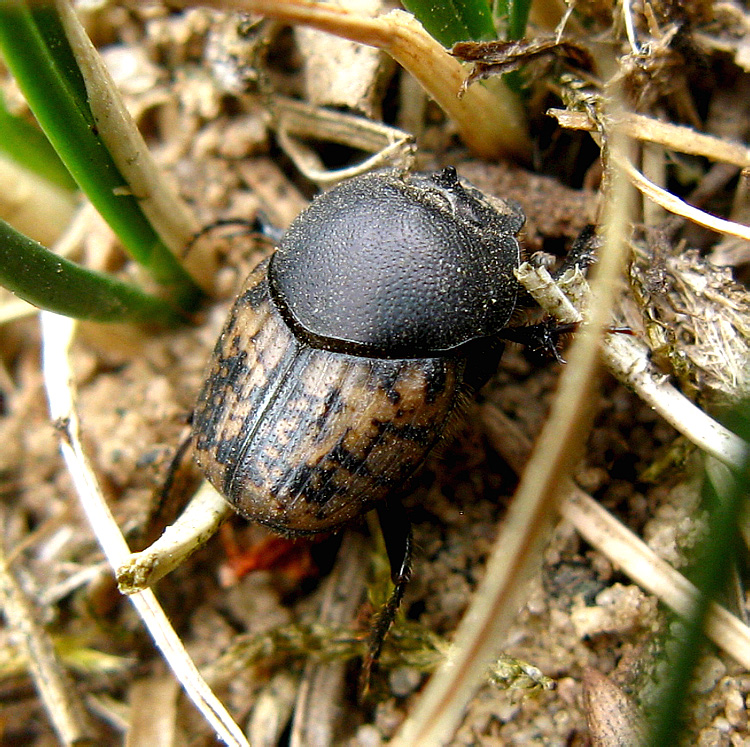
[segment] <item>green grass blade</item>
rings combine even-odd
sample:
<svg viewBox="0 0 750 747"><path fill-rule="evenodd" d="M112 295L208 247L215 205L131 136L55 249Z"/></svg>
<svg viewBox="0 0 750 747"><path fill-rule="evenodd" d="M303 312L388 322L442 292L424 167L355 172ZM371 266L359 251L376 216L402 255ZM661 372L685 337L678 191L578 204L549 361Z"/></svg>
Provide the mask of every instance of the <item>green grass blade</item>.
<svg viewBox="0 0 750 747"><path fill-rule="evenodd" d="M163 300L149 295L134 286L105 274L86 269L53 253L37 242L19 233L4 221L0 221L0 283L21 298L40 308L76 318L102 322L127 321L174 325L184 319Z"/></svg>
<svg viewBox="0 0 750 747"><path fill-rule="evenodd" d="M72 96L80 105L83 116L87 118L90 123L95 124L87 103L87 95L84 79L76 61L75 56L65 33L62 22L52 0L0 0L0 4L4 2L16 3L20 6L28 8L32 20L45 48L49 53L51 60L69 88Z"/></svg>
<svg viewBox="0 0 750 747"><path fill-rule="evenodd" d="M507 40L515 40L523 38L525 34L531 6L531 0L498 0L496 7L497 16L505 30Z"/></svg>
<svg viewBox="0 0 750 747"><path fill-rule="evenodd" d="M6 107L4 100L0 92L0 152L30 171L65 189L72 191L78 189L76 184L43 133L31 123L10 113Z"/></svg>
<svg viewBox="0 0 750 747"><path fill-rule="evenodd" d="M437 3L426 0L403 0L402 4L419 19L428 32L444 46L449 47L459 41L487 41L499 38L493 19L493 14L489 0L447 0ZM509 40L522 38L525 33L531 6L531 0L497 0L495 10L499 23L499 27L505 31L505 38Z"/></svg>
<svg viewBox="0 0 750 747"><path fill-rule="evenodd" d="M495 39L496 33L488 0L447 0L437 3L426 0L404 0L402 4L408 10L415 15L429 33L445 47L450 47L457 41L483 41Z"/></svg>
<svg viewBox="0 0 750 747"><path fill-rule="evenodd" d="M134 259L143 265L164 288L169 299L181 308L191 309L201 294L190 277L164 245L143 213L135 197L128 192L127 185L97 133L96 125L89 110L82 78L54 7L47 5L28 6L21 0L0 0L0 51L46 135L78 184L115 232Z"/></svg>
<svg viewBox="0 0 750 747"><path fill-rule="evenodd" d="M696 557L694 581L700 592L692 614L685 622L685 633L674 661L670 661L670 678L657 704L647 744L651 747L668 747L675 744L684 724L684 715L692 677L704 649L705 640L703 631L711 603L718 600L727 588L731 567L738 555L740 540L738 528L741 513L747 509L747 500L750 495L750 460L746 454L743 468L732 475L732 479L720 496L716 494L711 480L706 479L704 487L704 501L715 507L710 516L707 536ZM750 441L750 404L746 403L738 412L734 429L745 441Z"/></svg>

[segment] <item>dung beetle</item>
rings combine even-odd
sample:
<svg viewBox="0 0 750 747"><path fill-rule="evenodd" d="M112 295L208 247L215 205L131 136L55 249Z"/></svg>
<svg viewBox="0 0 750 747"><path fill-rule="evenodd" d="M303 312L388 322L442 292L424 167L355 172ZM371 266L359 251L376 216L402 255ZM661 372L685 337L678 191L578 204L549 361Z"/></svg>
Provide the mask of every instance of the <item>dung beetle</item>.
<svg viewBox="0 0 750 747"><path fill-rule="evenodd" d="M462 406L496 369L508 331L508 324L522 291L513 273L521 261L517 235L526 220L519 205L486 195L447 168L435 173L376 172L349 180L316 198L291 225L272 256L254 269L241 289L214 350L193 417L196 460L211 483L241 515L289 537L337 530L375 507L386 542L395 590L374 624L364 669L366 678L395 615L410 574L411 530L398 495L461 412Z"/></svg>

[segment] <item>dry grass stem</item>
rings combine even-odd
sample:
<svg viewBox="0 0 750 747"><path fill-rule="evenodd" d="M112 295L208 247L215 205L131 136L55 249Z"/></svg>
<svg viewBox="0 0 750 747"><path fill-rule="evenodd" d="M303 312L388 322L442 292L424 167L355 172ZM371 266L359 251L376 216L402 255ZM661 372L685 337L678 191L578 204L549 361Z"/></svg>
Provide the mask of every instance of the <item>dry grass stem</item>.
<svg viewBox="0 0 750 747"><path fill-rule="evenodd" d="M162 747L177 747L184 741L184 735L180 734L178 713L179 687L175 679L169 675L165 675L136 680L130 689L129 697L130 703L127 737L127 747L151 747L155 745Z"/></svg>
<svg viewBox="0 0 750 747"><path fill-rule="evenodd" d="M294 708L298 689L298 678L297 673L284 669L273 675L268 683L261 691L254 700L251 713L248 721L247 732L253 735L253 747L278 747L287 728Z"/></svg>
<svg viewBox="0 0 750 747"><path fill-rule="evenodd" d="M741 143L731 141L697 131L692 128L673 124L635 113L629 113L624 117L623 126L630 137L642 141L661 145L668 149L690 155L703 156L711 160L729 163L744 169L750 165L750 148Z"/></svg>
<svg viewBox="0 0 750 747"><path fill-rule="evenodd" d="M652 182L662 186L667 184L668 170L666 152L665 148L654 143L643 142L641 148L641 166L644 176ZM642 201L643 223L648 226L655 226L660 224L666 219L667 215L663 208L649 200Z"/></svg>
<svg viewBox="0 0 750 747"><path fill-rule="evenodd" d="M676 125L639 114L627 113L622 118L621 125L625 133L634 139L661 145L672 150L690 155L703 156L713 160L729 163L742 168L750 167L750 149L741 143L733 142L700 132L686 126ZM584 112L552 108L547 113L555 117L562 127L595 132L599 130L599 126L594 119Z"/></svg>
<svg viewBox="0 0 750 747"><path fill-rule="evenodd" d="M79 426L75 403L75 389L68 354L75 327L73 320L47 312L42 312L43 370L51 418L60 426L61 450L87 518L112 568L121 566L130 555L129 549L110 511L98 482L80 443ZM151 590L146 590L130 597L140 616L169 665L189 696L223 741L229 745L246 747L248 743L240 729L202 678Z"/></svg>
<svg viewBox="0 0 750 747"><path fill-rule="evenodd" d="M14 577L5 559L3 548L0 548L0 606L11 634L25 651L29 671L52 724L62 745L79 745L92 744L93 730L84 706L58 658L52 642L44 630L37 622L39 615Z"/></svg>
<svg viewBox="0 0 750 747"><path fill-rule="evenodd" d="M654 369L649 358L650 352L645 344L635 339L626 339L624 335L612 335L604 348L605 360L610 371L618 378L636 391L643 401L655 408L664 419L701 449L726 464L736 467L742 463L747 446L745 442L705 413L680 392L661 374Z"/></svg>
<svg viewBox="0 0 750 747"><path fill-rule="evenodd" d="M631 182L646 197L670 212L685 218L714 231L750 241L750 227L728 220L714 216L700 209L690 205L673 194L651 182L644 175L638 171L628 159L620 156L615 156L618 164L627 175Z"/></svg>
<svg viewBox="0 0 750 747"><path fill-rule="evenodd" d="M325 187L374 169L390 166L407 169L413 164L415 152L414 138L404 131L361 117L310 105L284 97L275 96L270 99L270 109L278 135L280 145L306 177L320 186ZM297 142L296 137L311 138L339 143L375 154L353 166L332 170L326 169L316 151Z"/></svg>

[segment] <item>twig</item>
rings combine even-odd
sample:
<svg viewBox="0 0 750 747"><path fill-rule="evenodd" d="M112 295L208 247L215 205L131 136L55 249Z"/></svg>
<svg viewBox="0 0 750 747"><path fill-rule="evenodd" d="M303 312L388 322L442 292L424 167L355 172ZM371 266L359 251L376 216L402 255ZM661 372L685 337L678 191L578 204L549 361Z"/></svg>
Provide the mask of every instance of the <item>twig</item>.
<svg viewBox="0 0 750 747"><path fill-rule="evenodd" d="M174 522L165 529L162 535L145 550L130 555L125 562L117 568L116 575L119 589L124 594L131 595L139 592L151 586L181 564L194 552L205 544L232 510L229 505L208 482L204 481L185 509Z"/></svg>

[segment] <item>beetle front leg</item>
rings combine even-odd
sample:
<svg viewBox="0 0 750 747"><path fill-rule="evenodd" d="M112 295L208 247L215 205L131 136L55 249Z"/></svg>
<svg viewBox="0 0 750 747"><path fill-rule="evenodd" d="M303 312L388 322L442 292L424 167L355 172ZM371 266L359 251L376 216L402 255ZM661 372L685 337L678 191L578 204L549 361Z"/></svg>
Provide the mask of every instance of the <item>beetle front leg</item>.
<svg viewBox="0 0 750 747"><path fill-rule="evenodd" d="M597 261L597 257L602 244L601 238L597 233L595 225L587 225L582 230L574 242L560 266L552 274L553 279L558 280L569 270L577 267L583 272Z"/></svg>
<svg viewBox="0 0 750 747"><path fill-rule="evenodd" d="M558 341L561 335L567 334L576 331L578 324L560 324L551 318L538 324L503 329L501 335L503 339L523 345L532 353L548 358L554 358L559 363L565 363L558 349Z"/></svg>
<svg viewBox="0 0 750 747"><path fill-rule="evenodd" d="M365 695L369 688L369 683L372 670L377 663L386 636L394 621L411 575L411 568L413 544L411 524L399 499L381 503L376 510L383 535L391 569L391 577L394 588L387 602L377 614L371 628L367 653L364 660L360 677L360 694Z"/></svg>

